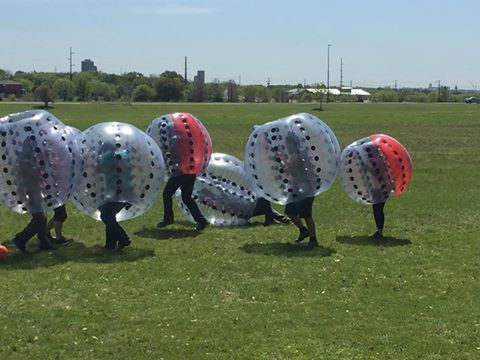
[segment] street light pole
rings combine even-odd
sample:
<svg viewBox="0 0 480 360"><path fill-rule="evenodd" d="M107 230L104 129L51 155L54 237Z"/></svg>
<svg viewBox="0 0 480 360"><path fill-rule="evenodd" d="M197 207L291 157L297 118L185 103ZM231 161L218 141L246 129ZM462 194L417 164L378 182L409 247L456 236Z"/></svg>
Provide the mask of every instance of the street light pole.
<svg viewBox="0 0 480 360"><path fill-rule="evenodd" d="M328 104L329 100L329 55L331 44L328 44L327 49L327 97L326 101Z"/></svg>

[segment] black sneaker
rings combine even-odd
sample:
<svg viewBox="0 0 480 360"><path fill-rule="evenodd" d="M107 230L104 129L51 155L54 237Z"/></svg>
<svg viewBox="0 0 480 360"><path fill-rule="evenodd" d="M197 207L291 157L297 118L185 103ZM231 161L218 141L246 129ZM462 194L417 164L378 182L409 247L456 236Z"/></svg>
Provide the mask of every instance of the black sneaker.
<svg viewBox="0 0 480 360"><path fill-rule="evenodd" d="M295 243L298 243L302 241L309 236L309 233L307 228L303 228L300 232L297 239L296 238Z"/></svg>
<svg viewBox="0 0 480 360"><path fill-rule="evenodd" d="M132 242L128 239L121 241L118 242L118 245L117 250L121 250L126 247L130 245L131 243Z"/></svg>
<svg viewBox="0 0 480 360"><path fill-rule="evenodd" d="M18 250L22 253L23 253L27 252L26 247L26 243L17 238L14 238L13 241L13 243L17 249Z"/></svg>
<svg viewBox="0 0 480 360"><path fill-rule="evenodd" d="M283 215L279 213L275 214L274 212L274 221L280 224L286 224L284 225L290 224L292 223L290 219L286 216Z"/></svg>
<svg viewBox="0 0 480 360"><path fill-rule="evenodd" d="M310 238L310 239L306 246L304 246L308 249L311 249L319 247L319 246L318 242L316 238Z"/></svg>
<svg viewBox="0 0 480 360"><path fill-rule="evenodd" d="M384 238L382 237L384 237L382 232L377 230L375 233L370 236L371 238L375 240L380 240Z"/></svg>
<svg viewBox="0 0 480 360"><path fill-rule="evenodd" d="M195 230L197 231L201 231L207 227L208 226L208 222L205 220L201 221L196 224Z"/></svg>
<svg viewBox="0 0 480 360"><path fill-rule="evenodd" d="M174 220L163 220L163 221L157 224L158 229L159 228L163 228L174 223Z"/></svg>
<svg viewBox="0 0 480 360"><path fill-rule="evenodd" d="M73 242L73 239L67 239L63 236L57 239L54 239L54 243L57 245L61 246L71 244L69 243Z"/></svg>

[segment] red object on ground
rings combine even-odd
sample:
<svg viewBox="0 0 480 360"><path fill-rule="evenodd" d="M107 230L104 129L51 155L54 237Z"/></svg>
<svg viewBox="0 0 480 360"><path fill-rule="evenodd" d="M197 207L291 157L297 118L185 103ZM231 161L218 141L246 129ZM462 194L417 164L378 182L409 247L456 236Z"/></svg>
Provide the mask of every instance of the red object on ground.
<svg viewBox="0 0 480 360"><path fill-rule="evenodd" d="M412 164L411 159L406 149L395 139L387 135L381 134L375 134L368 137L379 147L379 148L383 155L390 170L391 177L394 182L395 194L397 196L403 193L406 189L412 176Z"/></svg>
<svg viewBox="0 0 480 360"><path fill-rule="evenodd" d="M0 245L0 261L1 261L5 260L8 255L9 250L8 249L5 245Z"/></svg>

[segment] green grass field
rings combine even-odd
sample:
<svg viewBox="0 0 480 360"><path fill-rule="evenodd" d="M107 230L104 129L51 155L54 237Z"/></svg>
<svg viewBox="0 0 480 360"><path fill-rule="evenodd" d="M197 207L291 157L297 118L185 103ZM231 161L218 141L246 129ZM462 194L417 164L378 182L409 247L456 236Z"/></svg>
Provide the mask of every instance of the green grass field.
<svg viewBox="0 0 480 360"><path fill-rule="evenodd" d="M371 208L355 203L346 196L338 182L327 192L317 197L313 208L321 250L306 251L291 244L297 233L293 226L262 227L262 218L253 218L251 226L240 228L208 228L200 234L195 233L177 208L177 223L166 231L154 227L162 216L161 198L144 216L122 223L134 242L126 251L111 254L102 252L104 225L85 216L69 205L69 216L64 229L66 235L76 240L72 245L49 252L36 252L37 240L30 240L31 254L20 255L10 246L11 254L0 266L0 359L396 359L480 359L480 203L480 159L478 155L480 132L480 106L461 104L328 104L321 113L311 104L134 104L56 104L50 111L66 123L83 129L102 121L119 121L131 123L144 130L156 116L175 111L193 112L210 130L214 152L227 152L243 159L243 147L253 126L301 111L310 112L325 121L336 134L342 148L356 140L376 132L386 133L396 138L409 150L414 166L413 178L406 193L386 204L386 240L378 244L367 237L375 230ZM29 220L29 215L19 215L1 207L1 241L10 245L10 240ZM32 104L0 103L0 116L31 108Z"/></svg>

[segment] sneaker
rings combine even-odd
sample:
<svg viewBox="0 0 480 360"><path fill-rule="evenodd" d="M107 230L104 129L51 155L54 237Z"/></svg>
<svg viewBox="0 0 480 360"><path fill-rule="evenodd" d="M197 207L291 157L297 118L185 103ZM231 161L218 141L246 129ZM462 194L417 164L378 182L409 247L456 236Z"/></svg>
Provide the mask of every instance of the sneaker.
<svg viewBox="0 0 480 360"><path fill-rule="evenodd" d="M53 240L55 244L60 246L65 245L67 245L74 241L72 240L74 239L66 239L66 238L62 236L62 237Z"/></svg>
<svg viewBox="0 0 480 360"><path fill-rule="evenodd" d="M196 224L195 230L197 231L201 231L207 227L208 226L208 222L205 220L201 221Z"/></svg>
<svg viewBox="0 0 480 360"><path fill-rule="evenodd" d="M302 241L309 236L309 232L308 232L307 228L302 228L302 231L301 229L297 239L296 238L295 243L298 243Z"/></svg>
<svg viewBox="0 0 480 360"><path fill-rule="evenodd" d="M278 214L274 214L274 221L280 224L286 224L284 225L290 224L292 223L290 219L286 216L283 215L279 213Z"/></svg>
<svg viewBox="0 0 480 360"><path fill-rule="evenodd" d="M307 249L311 249L319 247L319 246L318 242L316 238L310 238L310 239L306 246Z"/></svg>
<svg viewBox="0 0 480 360"><path fill-rule="evenodd" d="M383 239L383 232L379 230L377 230L373 235L372 233L371 238L376 240L380 240Z"/></svg>
<svg viewBox="0 0 480 360"><path fill-rule="evenodd" d="M26 243L17 238L14 238L13 241L13 243L18 250L22 253L25 253L27 251L26 248Z"/></svg>
<svg viewBox="0 0 480 360"><path fill-rule="evenodd" d="M173 218L172 220L164 220L161 222L157 224L158 229L159 228L163 228L174 223L174 222Z"/></svg>
<svg viewBox="0 0 480 360"><path fill-rule="evenodd" d="M126 247L130 245L131 243L132 242L128 239L121 241L118 242L118 245L117 250L121 250Z"/></svg>

